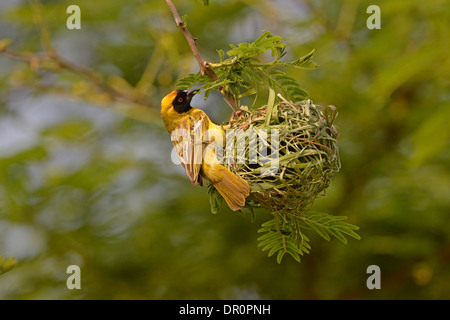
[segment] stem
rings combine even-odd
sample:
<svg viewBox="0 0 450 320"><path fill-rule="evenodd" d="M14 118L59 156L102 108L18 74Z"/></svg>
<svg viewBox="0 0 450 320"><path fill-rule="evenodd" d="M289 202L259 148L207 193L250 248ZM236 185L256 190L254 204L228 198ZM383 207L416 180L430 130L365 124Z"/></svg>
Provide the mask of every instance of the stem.
<svg viewBox="0 0 450 320"><path fill-rule="evenodd" d="M172 2L172 0L165 0L168 6L171 11L175 21L177 25L182 31L200 67L200 71L202 75L207 75L211 80L215 81L219 80L215 72L210 68L212 64L204 60L201 56L198 50L197 45L196 39L192 35L187 28L185 22L181 18L176 8ZM218 89L224 96L228 98L235 108L237 108L236 98L229 92L225 90L223 86L220 86Z"/></svg>
<svg viewBox="0 0 450 320"><path fill-rule="evenodd" d="M6 48L0 51L1 55L21 61L28 62L31 68L39 68L41 64L46 61L51 61L59 68L64 69L86 79L91 84L111 99L111 105L96 104L99 106L108 108L134 119L144 122L151 123L157 125L161 125L159 113L149 106L141 103L132 97L125 95L111 87L106 83L102 77L90 69L73 63L60 56L56 51L52 54L46 53L40 53L34 54L32 53L20 52ZM35 87L42 91L70 96L77 101L86 101L79 97L72 95L70 91L66 88L53 85L42 86L35 83Z"/></svg>
<svg viewBox="0 0 450 320"><path fill-rule="evenodd" d="M30 4L34 12L34 17L36 25L39 27L40 37L42 44L43 47L45 51L51 54L54 53L54 49L52 45L50 37L50 33L43 17L42 8L42 4L37 0L29 0Z"/></svg>
<svg viewBox="0 0 450 320"><path fill-rule="evenodd" d="M168 6L171 11L175 21L177 25L182 31L200 67L201 74L210 77L213 81L217 81L218 78L214 71L209 67L210 64L202 58L197 48L197 44L196 40L192 35L187 28L185 22L181 18L176 8L173 4L171 0L165 0Z"/></svg>
<svg viewBox="0 0 450 320"><path fill-rule="evenodd" d="M12 50L6 48L6 49L1 50L0 53L5 56L11 58L18 60L29 62L30 62L34 59L38 58L37 55L27 53L19 52Z"/></svg>

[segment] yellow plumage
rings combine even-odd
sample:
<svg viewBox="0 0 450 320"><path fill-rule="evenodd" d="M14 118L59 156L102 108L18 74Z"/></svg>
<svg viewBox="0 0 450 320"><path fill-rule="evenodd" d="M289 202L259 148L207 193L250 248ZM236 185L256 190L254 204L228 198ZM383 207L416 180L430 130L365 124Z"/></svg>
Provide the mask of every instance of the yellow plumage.
<svg viewBox="0 0 450 320"><path fill-rule="evenodd" d="M232 173L226 168L220 164L216 157L213 142L219 139L224 139L224 133L222 128L211 122L209 118L202 110L190 107L190 102L195 92L180 91L174 91L164 97L161 103L161 115L167 130L171 135L172 141L178 156L188 175L193 185L199 184L203 185L203 178L209 180L220 193L233 211L238 210L245 205L245 198L249 195L250 191L248 183L244 180Z"/></svg>

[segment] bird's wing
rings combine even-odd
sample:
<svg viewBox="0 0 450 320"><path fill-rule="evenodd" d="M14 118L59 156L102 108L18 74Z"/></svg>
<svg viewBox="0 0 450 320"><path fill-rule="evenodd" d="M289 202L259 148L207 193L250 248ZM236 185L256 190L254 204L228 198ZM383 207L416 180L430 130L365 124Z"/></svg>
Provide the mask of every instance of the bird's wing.
<svg viewBox="0 0 450 320"><path fill-rule="evenodd" d="M203 159L203 134L208 130L209 120L205 113L201 111L193 113L186 118L185 121L181 122L171 134L173 144L176 152L185 170L193 185L199 184L203 185L202 177L199 174Z"/></svg>

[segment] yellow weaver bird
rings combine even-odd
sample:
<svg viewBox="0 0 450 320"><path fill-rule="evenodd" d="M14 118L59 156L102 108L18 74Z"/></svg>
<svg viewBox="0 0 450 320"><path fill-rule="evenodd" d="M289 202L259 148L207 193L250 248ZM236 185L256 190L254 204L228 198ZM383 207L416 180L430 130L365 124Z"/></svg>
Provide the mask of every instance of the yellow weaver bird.
<svg viewBox="0 0 450 320"><path fill-rule="evenodd" d="M213 141L219 139L223 142L224 132L221 126L214 124L202 110L196 108L192 108L190 104L193 97L198 90L180 90L172 92L163 98L161 104L161 115L166 128L170 134L175 150L193 185L199 184L203 186L203 178L209 180L222 196L233 211L240 210L245 204L245 198L249 195L250 191L248 183L244 180L231 172L218 161L215 154L215 148L210 148ZM216 134L213 137L211 131Z"/></svg>

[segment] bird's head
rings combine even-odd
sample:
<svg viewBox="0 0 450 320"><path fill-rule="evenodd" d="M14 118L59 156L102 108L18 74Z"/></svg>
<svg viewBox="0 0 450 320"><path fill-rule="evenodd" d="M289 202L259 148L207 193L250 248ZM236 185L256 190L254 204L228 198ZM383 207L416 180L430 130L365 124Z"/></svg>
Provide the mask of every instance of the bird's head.
<svg viewBox="0 0 450 320"><path fill-rule="evenodd" d="M186 112L192 108L190 104L193 97L199 90L194 90L180 90L174 91L164 97L161 104L162 108L166 108L173 107L174 110L179 113L183 113Z"/></svg>

